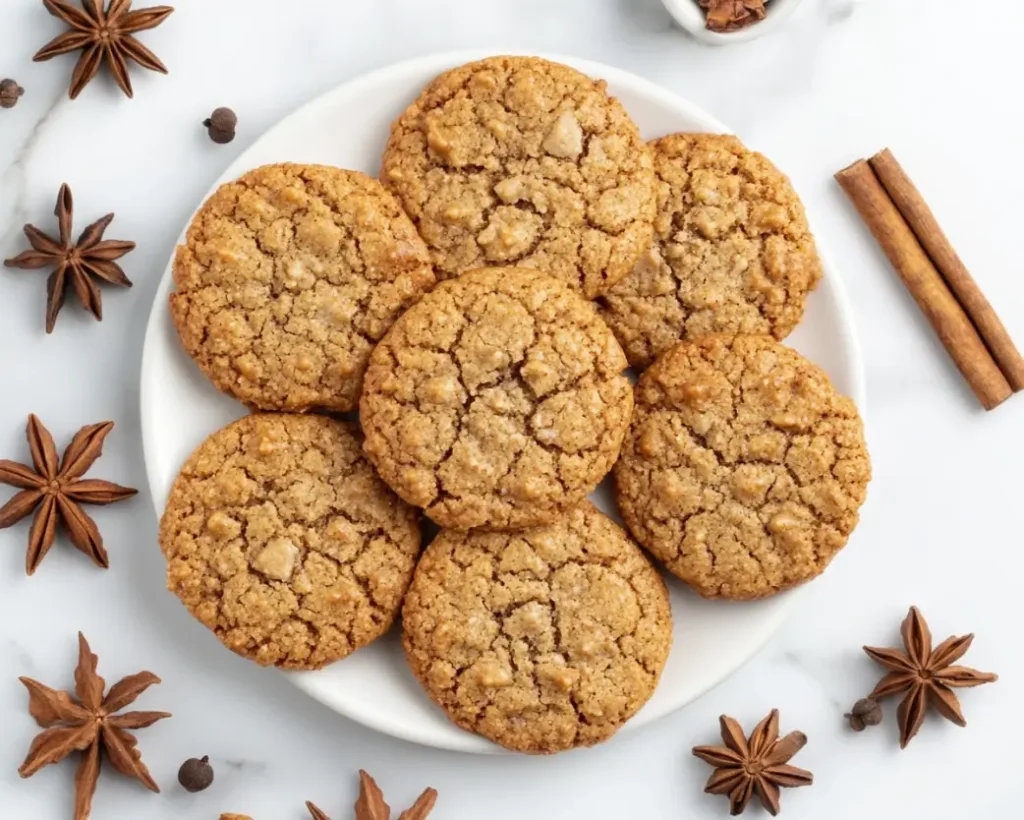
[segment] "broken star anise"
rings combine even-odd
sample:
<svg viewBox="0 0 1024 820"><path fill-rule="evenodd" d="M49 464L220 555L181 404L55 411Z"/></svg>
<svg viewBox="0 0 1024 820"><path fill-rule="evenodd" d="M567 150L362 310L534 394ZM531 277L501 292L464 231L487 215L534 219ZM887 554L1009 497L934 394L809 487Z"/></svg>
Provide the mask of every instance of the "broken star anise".
<svg viewBox="0 0 1024 820"><path fill-rule="evenodd" d="M372 777L364 771L360 769L360 791L355 806L355 820L390 820L390 808L383 798L383 794ZM421 794L412 807L402 813L397 820L425 820L433 809L437 798L437 791L429 787ZM306 806L314 820L331 820L326 814L311 802L307 801Z"/></svg>
<svg viewBox="0 0 1024 820"><path fill-rule="evenodd" d="M42 0L46 9L69 26L71 30L59 36L43 47L34 55L33 60L39 62L76 50L83 50L73 73L69 93L70 98L74 99L96 75L105 60L119 87L129 97L133 96L128 61L132 60L147 69L167 74L166 66L132 34L159 26L175 10L167 5L131 10L131 0L82 0L82 9L65 0Z"/></svg>
<svg viewBox="0 0 1024 820"><path fill-rule="evenodd" d="M774 817L780 810L780 787L799 787L813 784L812 772L789 765L788 761L806 744L808 738L801 732L795 731L779 739L779 712L774 708L770 715L760 722L747 740L738 721L724 715L720 716L721 734L725 746L700 746L693 749L693 754L716 768L705 786L705 793L727 795L730 801L731 815L738 815L743 812L755 792L765 809Z"/></svg>
<svg viewBox="0 0 1024 820"><path fill-rule="evenodd" d="M59 463L52 436L35 415L29 415L27 432L34 468L14 461L0 460L0 482L22 489L0 508L0 529L7 528L37 510L30 531L26 562L26 573L32 575L53 544L58 523L62 523L75 547L87 555L100 567L108 568L108 557L96 524L80 505L84 503L106 505L134 496L138 491L103 480L80 478L101 455L104 440L114 425L110 422L84 426L73 438Z"/></svg>
<svg viewBox="0 0 1024 820"><path fill-rule="evenodd" d="M113 212L87 227L75 244L72 240L73 212L73 199L69 186L63 183L58 194L55 214L58 218L60 236L58 241L31 225L24 226L24 231L33 249L5 261L5 266L23 269L37 269L49 266L55 267L47 282L46 332L51 333L63 304L68 284L72 286L81 304L94 315L97 320L102 320L102 300L96 279L129 288L133 285L115 261L135 249L135 243L121 240L103 240L103 234L114 217Z"/></svg>
<svg viewBox="0 0 1024 820"><path fill-rule="evenodd" d="M27 677L19 678L29 692L29 712L44 729L33 741L19 773L24 778L30 777L46 765L61 761L73 752L84 752L76 773L75 820L87 820L100 771L101 747L112 766L122 774L137 779L153 792L160 792L136 748L137 739L128 731L147 727L171 714L164 712L135 711L116 714L134 701L150 686L160 682L159 678L147 671L126 677L114 685L104 697L105 680L97 674L97 656L92 653L86 639L79 632L79 661L75 673L75 693L58 691Z"/></svg>
<svg viewBox="0 0 1024 820"><path fill-rule="evenodd" d="M869 697L876 699L906 692L897 710L901 748L905 748L918 731L924 720L929 703L943 716L961 727L966 725L954 688L972 687L996 681L997 675L953 664L967 652L974 638L973 634L962 636L951 636L932 649L932 636L925 621L916 607L912 607L900 628L905 651L890 648L864 647L865 652L874 660L891 671L879 682Z"/></svg>

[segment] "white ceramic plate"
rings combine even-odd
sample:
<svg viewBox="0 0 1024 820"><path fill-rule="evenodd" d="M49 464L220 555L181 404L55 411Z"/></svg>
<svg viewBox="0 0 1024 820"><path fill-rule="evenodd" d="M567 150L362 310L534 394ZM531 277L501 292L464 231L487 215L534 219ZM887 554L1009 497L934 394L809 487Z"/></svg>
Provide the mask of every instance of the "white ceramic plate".
<svg viewBox="0 0 1024 820"><path fill-rule="evenodd" d="M375 174L391 123L427 82L447 68L485 56L479 52L437 55L389 67L345 84L291 114L262 137L229 168L213 188L258 165L283 161L330 164ZM210 385L182 350L166 306L172 283L170 263L158 290L148 326L141 378L141 411L144 451L151 493L161 514L176 474L190 453L207 435L245 413L243 407ZM744 604L703 601L679 584L670 580L674 625L674 646L656 694L627 727L630 731L692 702L751 658L780 626L792 595ZM322 671L287 675L294 684L338 712L385 733L440 748L481 753L499 751L497 747L452 725L421 691L404 662L395 629L389 636ZM848 304L837 271L826 258L826 277L807 305L806 319L788 341L826 369L839 389L863 405L862 369ZM729 129L697 107L636 76L596 63L556 56L551 58L608 81L611 92L621 100L648 139L675 131L725 131ZM615 514L606 486L594 495L599 507Z"/></svg>

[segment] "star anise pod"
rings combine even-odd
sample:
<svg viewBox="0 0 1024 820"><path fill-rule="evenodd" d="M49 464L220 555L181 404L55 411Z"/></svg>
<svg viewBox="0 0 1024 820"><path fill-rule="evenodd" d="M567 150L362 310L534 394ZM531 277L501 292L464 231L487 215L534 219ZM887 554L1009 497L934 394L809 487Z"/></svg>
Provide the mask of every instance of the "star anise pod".
<svg viewBox="0 0 1024 820"><path fill-rule="evenodd" d="M720 716L721 734L725 746L700 746L693 749L693 754L716 768L705 786L705 793L729 795L732 816L743 812L752 796L756 793L765 809L774 817L780 810L780 787L795 787L811 785L813 776L811 772L789 765L788 761L806 744L808 738L801 732L795 731L779 739L779 713L776 709L756 726L748 739L744 738L742 727L733 719L724 715Z"/></svg>
<svg viewBox="0 0 1024 820"><path fill-rule="evenodd" d="M135 711L116 714L136 700L149 686L160 682L159 678L147 671L126 677L114 685L104 697L105 680L97 674L97 660L83 635L79 632L79 661L75 673L75 692L58 691L26 677L19 678L29 691L29 712L44 730L35 738L19 771L21 777L28 778L47 765L61 761L73 752L84 752L76 773L75 820L87 820L100 771L101 747L110 763L118 772L138 780L153 792L160 792L136 748L137 739L128 731L147 727L171 714L164 712Z"/></svg>
<svg viewBox="0 0 1024 820"><path fill-rule="evenodd" d="M7 460L0 460L0 482L22 489L0 509L0 530L9 527L36 510L30 533L26 561L26 572L32 575L53 544L58 523L63 524L74 546L87 555L100 567L108 568L108 557L96 524L80 505L84 503L106 505L134 496L138 491L103 480L80 478L101 455L104 440L115 424L108 422L85 426L75 436L65 451L59 465L53 438L35 415L29 415L27 434L34 467Z"/></svg>
<svg viewBox="0 0 1024 820"><path fill-rule="evenodd" d="M879 682L869 697L876 698L907 692L897 710L901 748L905 748L923 723L929 703L944 717L962 727L966 725L954 688L972 687L997 681L997 675L953 664L967 652L974 638L973 634L950 637L932 649L932 636L925 621L916 607L912 607L900 628L905 651L890 648L864 647L865 652L873 659L891 671Z"/></svg>
<svg viewBox="0 0 1024 820"><path fill-rule="evenodd" d="M355 806L355 820L390 820L390 808L383 798L383 794L372 777L364 771L360 769L360 791ZM429 787L421 794L412 807L402 813L397 820L425 820L433 809L437 798L437 791ZM326 814L311 802L307 801L306 806L314 820L331 820Z"/></svg>
<svg viewBox="0 0 1024 820"><path fill-rule="evenodd" d="M167 74L166 66L132 34L159 26L175 10L167 5L131 10L131 0L83 0L81 9L64 0L42 0L49 13L70 26L71 30L59 36L38 51L33 57L34 61L45 61L59 55L78 50L83 50L73 73L69 93L70 99L75 99L84 88L96 75L105 60L119 86L128 97L133 97L128 61L132 60L147 69Z"/></svg>
<svg viewBox="0 0 1024 820"><path fill-rule="evenodd" d="M23 269L37 269L49 266L55 267L47 282L48 297L46 315L46 332L51 333L63 304L68 284L72 286L81 304L94 315L97 320L102 320L102 301L97 279L119 286L131 287L132 283L115 261L135 249L135 243L121 240L103 240L103 234L114 217L113 212L87 227L75 244L72 240L73 212L73 197L66 182L60 188L54 213L58 219L60 235L59 242L32 225L25 225L24 231L33 249L5 261L5 266Z"/></svg>

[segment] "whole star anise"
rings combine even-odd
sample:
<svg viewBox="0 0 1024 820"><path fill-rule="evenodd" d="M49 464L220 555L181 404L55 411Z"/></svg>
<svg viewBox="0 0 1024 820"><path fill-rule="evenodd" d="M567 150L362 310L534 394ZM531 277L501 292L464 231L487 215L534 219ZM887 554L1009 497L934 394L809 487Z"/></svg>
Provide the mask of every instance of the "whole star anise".
<svg viewBox="0 0 1024 820"><path fill-rule="evenodd" d="M51 333L63 304L67 288L70 284L82 305L94 315L97 320L102 320L102 300L96 279L129 288L133 285L115 261L135 249L135 243L121 240L103 240L103 234L114 217L113 213L109 214L87 227L75 244L72 240L73 212L73 198L69 186L65 183L60 188L54 213L58 219L60 235L59 242L32 225L24 225L24 231L33 249L5 261L5 266L23 269L36 269L51 266L55 268L47 282L46 332Z"/></svg>
<svg viewBox="0 0 1024 820"><path fill-rule="evenodd" d="M109 0L104 10L105 0L83 0L81 9L64 0L42 0L49 13L69 25L71 30L59 36L38 51L33 57L34 61L45 61L62 54L81 49L82 53L74 70L69 91L70 98L74 99L96 75L105 60L119 87L129 97L133 96L128 61L132 60L147 69L167 74L165 64L131 34L157 27L174 11L173 7L160 6L131 10L131 0Z"/></svg>
<svg viewBox="0 0 1024 820"><path fill-rule="evenodd" d="M26 570L29 575L33 574L53 544L58 523L63 524L74 546L87 555L100 567L108 568L108 557L96 524L80 505L84 503L104 505L120 501L135 495L138 491L103 480L80 478L101 455L104 440L114 425L108 422L83 427L75 436L65 451L59 465L53 438L35 415L29 415L27 434L34 467L7 460L0 460L0 482L22 489L0 509L0 530L9 527L36 510L30 533L26 561Z"/></svg>
<svg viewBox="0 0 1024 820"><path fill-rule="evenodd" d="M364 771L360 769L360 791L355 806L355 820L390 820L390 808L383 798L383 794L372 777ZM434 807L437 797L437 791L429 787L421 794L412 807L402 813L397 820L425 820ZM307 801L306 806L314 820L331 820L326 814L311 802Z"/></svg>
<svg viewBox="0 0 1024 820"><path fill-rule="evenodd" d="M779 740L779 711L773 709L771 714L757 725L748 739L744 738L742 727L733 719L724 715L720 716L721 734L725 746L700 746L693 749L693 754L716 768L705 786L705 793L729 795L732 816L743 812L752 796L756 793L765 809L774 817L780 810L780 787L799 787L813 784L813 776L811 772L789 765L788 761L806 744L807 738L802 732L794 731Z"/></svg>
<svg viewBox="0 0 1024 820"><path fill-rule="evenodd" d="M92 799L100 773L101 746L112 766L122 774L137 779L153 792L160 792L136 748L137 739L128 731L147 727L171 714L164 712L146 712L138 711L116 714L139 697L149 686L160 682L159 678L147 671L126 677L114 685L104 698L105 680L97 674L97 660L83 635L79 632L79 660L75 673L75 693L58 691L27 677L19 678L29 692L29 712L44 730L34 740L18 773L26 779L46 765L59 762L75 751L84 752L76 773L75 820L85 820L89 817Z"/></svg>
<svg viewBox="0 0 1024 820"><path fill-rule="evenodd" d="M864 647L864 651L873 659L891 671L879 682L869 697L876 699L905 692L907 693L897 709L901 748L905 748L918 731L924 720L930 702L943 717L962 727L966 725L954 688L972 687L996 681L997 675L953 664L967 652L974 638L973 634L949 637L933 649L930 630L917 608L912 606L900 629L905 651L890 648Z"/></svg>

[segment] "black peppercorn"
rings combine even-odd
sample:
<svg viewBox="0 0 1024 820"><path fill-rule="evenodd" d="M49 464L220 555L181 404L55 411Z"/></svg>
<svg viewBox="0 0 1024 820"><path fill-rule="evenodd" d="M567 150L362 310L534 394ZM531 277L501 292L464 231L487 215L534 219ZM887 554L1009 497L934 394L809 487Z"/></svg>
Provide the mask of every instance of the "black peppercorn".
<svg viewBox="0 0 1024 820"><path fill-rule="evenodd" d="M870 698L864 698L856 702L851 712L844 715L848 720L851 727L854 731L861 732L865 727L877 725L881 722L883 715L881 707L876 701Z"/></svg>
<svg viewBox="0 0 1024 820"><path fill-rule="evenodd" d="M24 90L14 79L4 79L0 81L0 107L5 108L12 108L16 105L18 100L24 94Z"/></svg>
<svg viewBox="0 0 1024 820"><path fill-rule="evenodd" d="M179 768L178 779L183 788L190 792L199 792L209 787L214 779L214 772L207 755L200 759L192 758L185 761Z"/></svg>
<svg viewBox="0 0 1024 820"><path fill-rule="evenodd" d="M237 122L237 116L230 108L220 107L213 111L210 117L204 120L203 124L208 130L209 136L215 143L222 144L229 143L234 139Z"/></svg>

